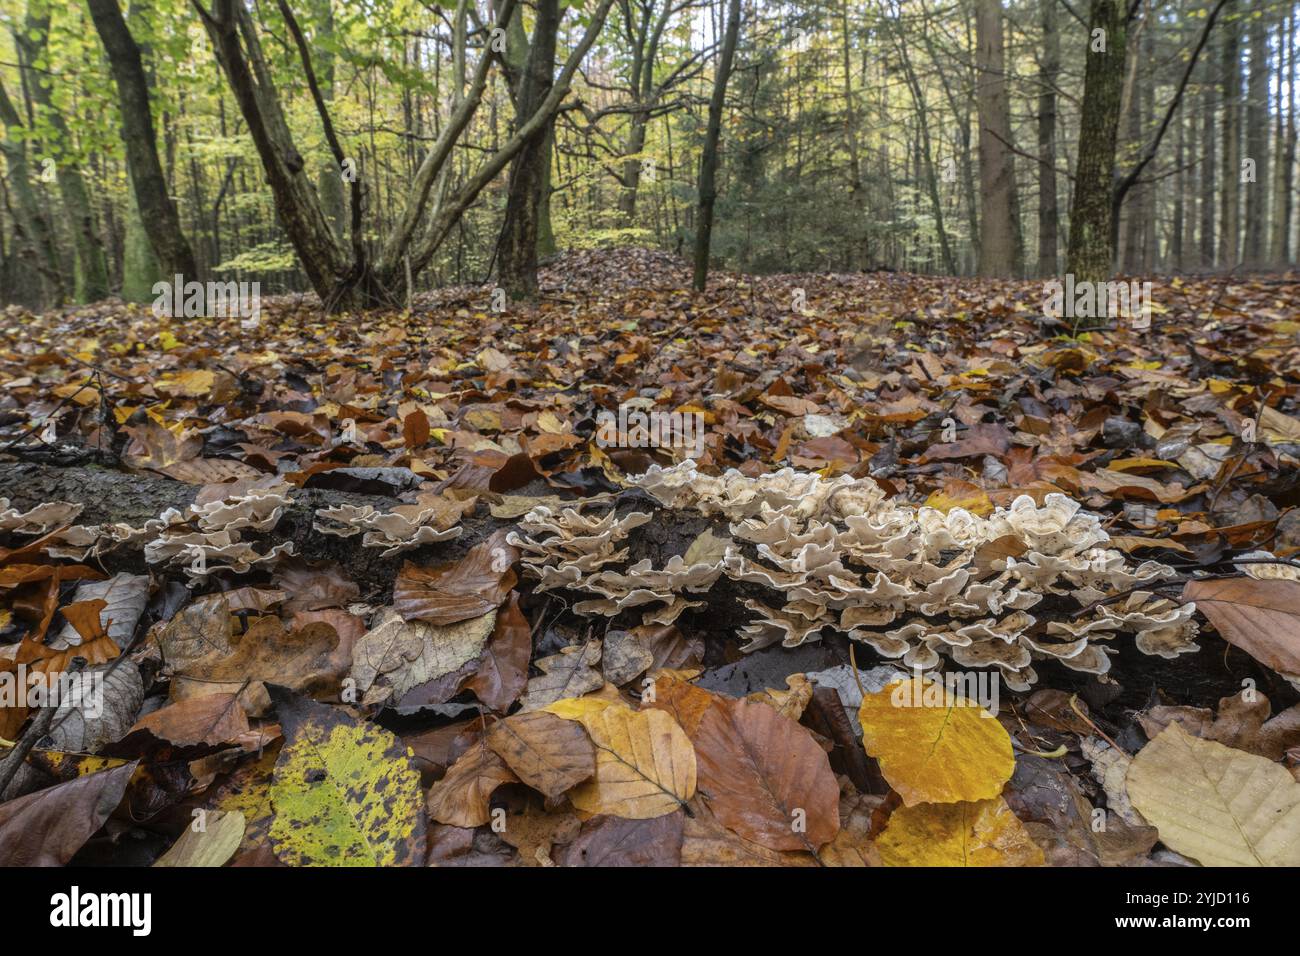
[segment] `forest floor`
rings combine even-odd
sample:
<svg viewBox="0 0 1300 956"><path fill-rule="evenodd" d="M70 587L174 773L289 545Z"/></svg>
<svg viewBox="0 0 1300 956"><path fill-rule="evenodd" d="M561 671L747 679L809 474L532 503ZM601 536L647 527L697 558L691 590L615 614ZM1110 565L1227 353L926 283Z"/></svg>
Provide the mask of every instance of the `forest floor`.
<svg viewBox="0 0 1300 956"><path fill-rule="evenodd" d="M897 273L752 276L718 272L697 295L685 264L662 252L632 249L563 254L543 270L540 303L495 313L490 285L418 295L408 311L325 317L309 295L265 299L256 325L240 317L172 319L117 301L0 318L0 672L64 673L81 656L106 696L99 713L0 703L0 863L62 863L291 865L340 862L460 865L953 863L1153 865L1252 860L1295 863L1300 846L1300 698L1289 678L1300 670L1300 497L1300 276L1152 277L1150 326L1122 319L1089 330L1044 315L1044 283L927 277ZM893 726L896 714L872 711L894 673L888 660L833 626L797 646L741 652L755 581L723 579L671 622L646 620L634 601L614 617L573 612L586 591L541 590L518 524L535 505L657 514L625 542L657 569L678 553L719 566L732 518L667 505L626 480L674 460L670 451L599 443L597 411L620 406L699 415L705 426L698 471L758 477L784 468L876 483L887 501L988 518L1027 494L1046 509L1053 492L1082 503L1127 562L1161 561L1179 587L1196 576L1229 586L1198 612L1198 650L1154 657L1117 638L1104 678L1044 660L1031 690L1004 689L997 720ZM1189 761L1259 776L1261 793L1188 819L1160 808ZM927 742L951 749L952 781L916 763ZM1267 833L1237 818L1271 799L1281 808ZM1266 573L1231 559L1266 550Z"/></svg>

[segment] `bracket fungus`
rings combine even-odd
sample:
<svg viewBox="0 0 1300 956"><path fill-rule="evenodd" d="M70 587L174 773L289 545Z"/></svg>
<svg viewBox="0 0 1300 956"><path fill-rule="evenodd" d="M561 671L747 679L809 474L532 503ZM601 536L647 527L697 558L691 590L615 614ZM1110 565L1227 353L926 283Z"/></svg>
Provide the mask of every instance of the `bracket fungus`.
<svg viewBox="0 0 1300 956"><path fill-rule="evenodd" d="M825 477L788 468L753 478L733 470L718 476L703 475L689 459L672 467L655 466L629 482L670 510L685 510L728 520L732 536L720 561L689 564L679 555L657 570L647 559L621 569L608 567L626 561L629 549L619 547L632 529L651 520L646 513L585 517L576 509L534 508L511 538L543 589L564 588L598 595L575 604L576 612L609 616L648 604L667 606L644 617L661 623L674 619L721 576L758 587L759 593L740 600L756 617L740 628L748 652L777 643L790 647L819 639L829 627L911 668L933 669L948 659L962 667L995 667L1013 689L1027 690L1037 679L1034 662L1054 659L1070 669L1103 676L1110 668L1113 638L1127 631L1143 653L1171 657L1197 650L1193 604L1179 605L1139 588L1175 575L1172 568L1151 560L1135 565L1113 547L1098 517L1064 494L1049 493L1040 504L1025 494L985 518L957 507L947 511L895 502L871 478Z"/></svg>
<svg viewBox="0 0 1300 956"><path fill-rule="evenodd" d="M396 506L386 513L373 507L344 504L317 509L312 527L319 533L345 538L363 534L362 543L364 547L385 549L381 556L387 558L417 547L453 539L461 535L463 530L457 525L461 518L473 511L478 498L458 501L432 494L422 494L411 504Z"/></svg>

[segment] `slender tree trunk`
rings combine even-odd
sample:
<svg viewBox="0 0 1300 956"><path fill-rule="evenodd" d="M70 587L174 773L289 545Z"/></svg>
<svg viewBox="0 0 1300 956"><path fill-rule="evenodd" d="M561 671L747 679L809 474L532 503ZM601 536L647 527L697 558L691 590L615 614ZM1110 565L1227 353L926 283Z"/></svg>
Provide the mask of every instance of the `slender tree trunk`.
<svg viewBox="0 0 1300 956"><path fill-rule="evenodd" d="M1177 121L1175 152L1176 158L1175 167L1177 172L1175 177L1173 219L1170 240L1169 260L1173 269L1179 271L1184 269L1185 194L1187 174L1185 170L1186 147L1184 118L1180 116Z"/></svg>
<svg viewBox="0 0 1300 956"><path fill-rule="evenodd" d="M1290 265L1296 260L1296 246L1292 244L1292 220L1298 206L1296 176L1298 135L1300 131L1300 122L1297 118L1297 109L1300 104L1300 67L1297 62L1299 52L1295 45L1290 45L1288 96L1288 129L1285 159L1285 223L1283 249L1283 260ZM1298 16L1293 8L1287 35L1294 38L1298 25Z"/></svg>
<svg viewBox="0 0 1300 956"><path fill-rule="evenodd" d="M1039 0L1043 40L1043 60L1039 79L1041 84L1038 106L1038 151L1040 162L1038 172L1038 223L1039 229L1038 274L1043 277L1056 275L1058 267L1058 209L1056 168L1056 144L1057 98L1055 89L1060 68L1060 43L1057 22L1057 0Z"/></svg>
<svg viewBox="0 0 1300 956"><path fill-rule="evenodd" d="M1117 134L1124 77L1127 26L1123 0L1091 0L1089 11L1089 31L1074 194L1071 208L1067 271L1079 281L1104 282L1111 274L1114 253L1113 216L1113 198Z"/></svg>
<svg viewBox="0 0 1300 956"><path fill-rule="evenodd" d="M1294 71L1296 49L1294 40L1295 20L1295 6L1278 19L1278 79L1275 103L1276 125L1275 154L1278 159L1275 168L1274 197L1269 259L1275 268L1285 268L1289 257L1289 238L1293 197L1291 189L1295 161L1294 108L1288 113L1282 80L1288 76L1288 70ZM1295 92L1293 83L1289 93L1293 96Z"/></svg>
<svg viewBox="0 0 1300 956"><path fill-rule="evenodd" d="M980 122L979 151L980 160L981 234L979 271L982 276L996 277L1013 275L1016 270L1015 184L1003 37L1001 0L976 0L977 64L979 71L977 99Z"/></svg>
<svg viewBox="0 0 1300 956"><path fill-rule="evenodd" d="M1240 27L1238 20L1230 19L1224 23L1224 42L1222 52L1223 102L1222 110L1223 168L1221 199L1220 268L1234 270L1240 263L1240 190L1242 171L1240 112L1241 92Z"/></svg>
<svg viewBox="0 0 1300 956"><path fill-rule="evenodd" d="M122 16L117 0L87 0L93 21L107 53L117 89L126 157L140 215L158 260L166 273L197 277L198 271L193 252L182 230L178 213L169 193L158 156L147 83L140 52Z"/></svg>
<svg viewBox="0 0 1300 956"><path fill-rule="evenodd" d="M538 293L537 280L539 217L543 191L547 189L548 150L552 123L548 122L528 139L511 163L508 193L500 254L500 279L509 296L516 300L533 300ZM518 83L516 95L516 131L530 118L549 94L553 86L556 40L560 17L558 0L538 0L536 20L526 59Z"/></svg>
<svg viewBox="0 0 1300 956"><path fill-rule="evenodd" d="M34 286L41 301L34 304L43 305L61 302L65 293L51 225L31 186L26 143L19 133L25 127L5 89L0 83L0 120L6 127L5 138L0 143L0 151L6 160L10 189L14 199L16 253L35 276L37 281L27 286Z"/></svg>
<svg viewBox="0 0 1300 956"><path fill-rule="evenodd" d="M1205 75L1201 96L1202 123L1200 140L1201 158L1199 165L1200 198L1199 268L1206 270L1213 269L1216 259L1216 219L1215 214L1217 163L1216 91L1213 79L1214 60L1210 58L1202 65Z"/></svg>
<svg viewBox="0 0 1300 956"><path fill-rule="evenodd" d="M318 165L317 186L325 214L332 228L336 240L341 244L346 242L348 222L343 173L330 157L322 157ZM314 0L313 12L317 30L316 37L318 41L312 45L318 65L316 69L322 97L327 107L333 104L335 83L335 57L329 45L334 35L334 21L331 0Z"/></svg>
<svg viewBox="0 0 1300 956"><path fill-rule="evenodd" d="M154 298L153 287L163 276L163 270L141 216L128 166L127 170L128 198L126 205L124 233L122 245L122 270L121 295L126 302L148 303ZM139 46L150 98L155 94L156 76L152 64L152 51L146 42ZM127 20L128 30L134 30L147 6L138 0L130 4ZM222 123L222 136L226 134L223 116Z"/></svg>
<svg viewBox="0 0 1300 956"><path fill-rule="evenodd" d="M716 176L718 165L718 150L726 92L738 38L741 9L740 0L728 0L728 10L723 45L715 74L712 95L710 100L706 133L700 164L694 257L694 289L704 291L707 281L716 189Z"/></svg>
<svg viewBox="0 0 1300 956"><path fill-rule="evenodd" d="M50 88L36 74L31 74L27 86L35 103L49 124L59 151L57 179L64 212L73 242L75 268L74 275L74 299L83 303L103 299L109 295L109 281L105 251L97 229L89 195L79 166L74 160L74 145L72 136L64 117L53 105ZM29 3L23 29L14 31L15 43L23 68L29 72L46 50L49 40L50 16L47 8L34 0Z"/></svg>
<svg viewBox="0 0 1300 956"><path fill-rule="evenodd" d="M1254 161L1254 179L1244 184L1246 190L1244 263L1250 269L1261 269L1267 264L1268 210L1271 186L1269 171L1269 136L1268 103L1269 98L1268 49L1269 22L1266 11L1255 11L1250 19L1249 40L1250 45L1247 106L1246 111L1246 157Z"/></svg>

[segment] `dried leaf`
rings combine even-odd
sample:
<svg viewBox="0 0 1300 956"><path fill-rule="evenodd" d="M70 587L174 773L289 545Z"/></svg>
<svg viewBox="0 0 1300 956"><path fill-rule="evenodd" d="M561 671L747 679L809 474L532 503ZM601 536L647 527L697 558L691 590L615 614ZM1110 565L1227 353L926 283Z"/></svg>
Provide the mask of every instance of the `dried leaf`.
<svg viewBox="0 0 1300 956"><path fill-rule="evenodd" d="M706 709L694 738L699 768L699 784L718 820L743 837L775 850L815 849L834 837L839 828L839 789L825 753L804 728L765 703L737 699Z"/></svg>
<svg viewBox="0 0 1300 956"><path fill-rule="evenodd" d="M576 723L543 711L520 713L496 723L488 730L485 741L524 783L548 797L557 798L574 786L591 777L595 770L595 750L583 728Z"/></svg>
<svg viewBox="0 0 1300 956"><path fill-rule="evenodd" d="M1127 774L1127 790L1135 808L1159 830L1161 842L1207 866L1300 866L1300 784L1279 763L1189 735L1173 722L1134 757Z"/></svg>

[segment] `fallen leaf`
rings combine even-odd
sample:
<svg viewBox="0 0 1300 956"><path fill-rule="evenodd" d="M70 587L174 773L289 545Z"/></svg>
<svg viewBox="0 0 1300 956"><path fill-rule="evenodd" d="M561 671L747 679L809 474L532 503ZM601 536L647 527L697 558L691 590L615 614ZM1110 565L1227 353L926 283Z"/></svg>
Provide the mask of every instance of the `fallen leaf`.
<svg viewBox="0 0 1300 956"><path fill-rule="evenodd" d="M815 849L834 837L839 827L839 789L825 753L806 729L767 704L742 699L723 703L705 710L694 738L699 770L699 783L716 818L739 835L774 850Z"/></svg>
<svg viewBox="0 0 1300 956"><path fill-rule="evenodd" d="M184 830L174 845L154 863L154 867L220 867L230 860L241 844L245 831L245 819L241 813L233 812L212 811L207 813Z"/></svg>
<svg viewBox="0 0 1300 956"><path fill-rule="evenodd" d="M486 743L524 783L548 797L557 798L574 786L591 777L595 770L595 750L585 731L574 721L566 720L544 711L532 711L509 717L492 725L485 738Z"/></svg>
<svg viewBox="0 0 1300 956"><path fill-rule="evenodd" d="M393 734L373 724L355 719L340 709L315 702L273 685L269 690L287 741L277 760L270 795L275 814L268 835L279 860L293 866L418 866L425 862L426 821L419 777L408 750Z"/></svg>
<svg viewBox="0 0 1300 956"><path fill-rule="evenodd" d="M1264 580L1243 577L1188 581L1183 590L1183 599L1194 603L1228 642L1241 648L1262 663L1285 675L1300 675L1300 582L1285 580Z"/></svg>
<svg viewBox="0 0 1300 956"><path fill-rule="evenodd" d="M571 791L570 799L575 808L594 814L606 814L633 819L646 819L669 814L682 805L696 793L696 753L684 731L665 712L657 710L634 711L620 704L584 707L574 718L584 726L596 748L596 771L593 779Z"/></svg>
<svg viewBox="0 0 1300 956"><path fill-rule="evenodd" d="M1161 843L1208 866L1300 866L1300 785L1282 765L1214 742L1189 736L1177 723L1172 723L1134 757L1127 774L1127 790L1134 807L1159 830Z"/></svg>
<svg viewBox="0 0 1300 956"><path fill-rule="evenodd" d="M490 819L490 801L494 790L502 784L518 782L518 778L498 755L482 740L470 746L447 771L444 777L430 789L427 800L428 814L433 819L452 826L472 828L485 825Z"/></svg>
<svg viewBox="0 0 1300 956"><path fill-rule="evenodd" d="M1044 861L1043 852L1033 841L1025 827L1000 796L976 802L926 803L901 807L894 812L875 844L885 866L1041 866Z"/></svg>
<svg viewBox="0 0 1300 956"><path fill-rule="evenodd" d="M121 801L126 787L139 763L133 761L121 766L84 776L0 804L0 865L14 867L66 865L91 836L101 827Z"/></svg>
<svg viewBox="0 0 1300 956"><path fill-rule="evenodd" d="M878 759L883 776L908 804L977 801L997 796L1015 769L1010 737L1000 723L975 703L953 693L940 683L914 677L864 697L859 713L866 753ZM927 695L935 698L935 704L927 703Z"/></svg>

